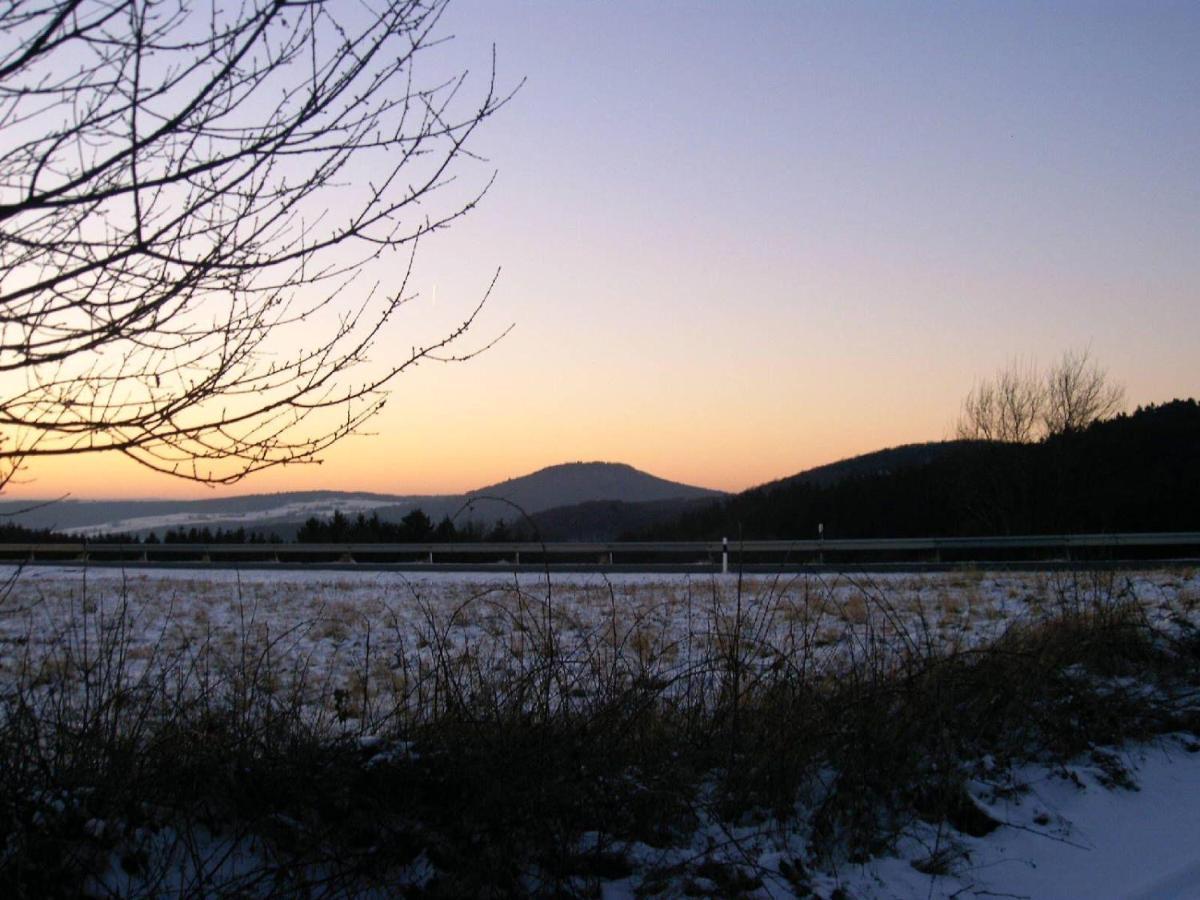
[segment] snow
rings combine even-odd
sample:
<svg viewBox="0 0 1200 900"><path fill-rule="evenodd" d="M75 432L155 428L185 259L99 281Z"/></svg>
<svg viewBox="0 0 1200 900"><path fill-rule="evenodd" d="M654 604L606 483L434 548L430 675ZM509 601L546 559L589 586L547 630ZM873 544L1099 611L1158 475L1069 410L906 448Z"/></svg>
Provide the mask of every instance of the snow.
<svg viewBox="0 0 1200 900"><path fill-rule="evenodd" d="M0 586L12 582L0 597L0 680L13 671L17 661L35 661L82 628L122 614L131 619L132 665L161 646L184 648L202 641L232 650L249 636L283 658L301 659L339 682L367 670L388 680L386 669L405 661L414 671L433 659L432 634L451 655L469 651L475 661L504 672L533 647L537 635L549 625L564 653L637 652L643 662L660 667L688 666L738 629L747 645L764 649L758 661L766 667L773 659L768 649L804 646L814 666L833 667L855 641L926 642L961 648L996 637L1015 622L1034 620L1095 593L1140 599L1155 623L1200 613L1200 572L1168 569L1112 574L958 572L914 575L756 577L740 582L733 576L554 574L422 572L121 569L65 567L0 568Z"/></svg>
<svg viewBox="0 0 1200 900"><path fill-rule="evenodd" d="M862 628L889 629L900 639L910 632L962 648L998 635L1015 621L1035 619L1096 593L1139 600L1155 623L1200 619L1200 571L1162 568L1115 574L969 572L904 575L751 578L741 584L732 576L562 574L551 577L497 573L119 569L64 566L0 571L0 682L88 623L126 610L132 623L131 668L151 649L207 641L218 647L250 632L337 681L386 661L427 659L432 650L416 638L436 626L451 648L466 649L499 669L511 664L532 638L521 629L550 615L565 656L577 645L635 648L660 664L687 666L689 653L722 636L736 616L758 646L780 646L808 635L819 659L834 660ZM1021 767L972 784L973 797L1003 826L979 839L921 822L908 826L893 855L807 873L816 896L844 895L867 900L913 897L1200 898L1200 746L1192 736L1174 735L1140 746L1101 748L1067 765ZM805 834L775 822L738 826L716 820L703 822L686 846L663 850L640 845L623 847L639 872L723 851L761 877L755 896L792 897L788 866L804 854ZM1135 789L1113 785L1102 764L1105 753L1115 754L1132 775ZM605 897L634 897L639 875L605 884ZM937 854L948 862L942 875L923 874L913 864ZM885 602L889 615L872 615Z"/></svg>
<svg viewBox="0 0 1200 900"><path fill-rule="evenodd" d="M83 535L114 533L137 533L159 529L202 527L219 523L221 528L234 528L240 525L252 527L264 522L284 519L299 522L312 516L329 517L336 511L349 515L404 503L403 497L386 499L343 497L341 498L286 502L269 508L246 510L222 509L206 512L192 510L181 512L128 518L63 529L66 534Z"/></svg>
<svg viewBox="0 0 1200 900"><path fill-rule="evenodd" d="M80 597L104 611L124 604L140 625L134 640L150 644L162 635L195 636L209 630L231 637L248 623L273 635L293 634L296 646L324 666L346 661L349 650L364 648L368 637L379 652L399 652L406 637L434 622L444 622L452 645L510 651L515 619L549 614L562 642L587 642L604 632L645 641L651 648L687 647L729 627L737 615L758 643L775 644L803 638L831 647L869 625L873 634L926 638L961 647L999 634L1012 623L1035 618L1094 593L1139 599L1158 622L1200 608L1200 573L1165 569L1110 575L1039 574L1035 572L952 572L918 575L748 577L740 586L735 576L557 574L552 576L495 572L445 572L147 569L126 570L65 565L19 570L0 565L0 586L14 580L0 599L0 645L24 638L48 646L60 637L61 625L80 613Z"/></svg>
<svg viewBox="0 0 1200 900"><path fill-rule="evenodd" d="M1054 900L1136 898L1200 898L1200 748L1191 737L1171 736L1156 743L1123 749L1124 762L1132 769L1136 788L1106 787L1086 758L1059 770L1029 765L1015 770L1015 779L1029 790L1007 801L981 804L1004 825L983 839L953 835L964 860L948 875L934 878L917 872L906 858L879 859L846 876L842 883L853 898L907 897L951 898L1010 896ZM929 834L912 836L909 846L920 847ZM985 790L976 799L986 800Z"/></svg>
<svg viewBox="0 0 1200 900"><path fill-rule="evenodd" d="M973 838L925 824L910 826L893 855L808 873L810 888L816 896L879 900L974 898L1036 898L1042 900L1193 900L1200 895L1200 747L1191 736L1169 735L1153 743L1120 750L1136 781L1135 789L1106 787L1084 760L1054 770L1030 764L1013 770L1010 778L1025 791L1010 802L985 803L988 786L979 784L976 798L1002 825L986 837ZM712 855L743 865L763 881L753 896L783 898L797 895L786 874L789 861L803 857L804 836L781 829L776 823L738 828L711 822L697 832L691 846L666 852L638 844L626 848L644 867L662 866ZM951 860L949 874L925 875L913 866L939 849ZM605 884L601 896L614 900L636 897L637 876Z"/></svg>

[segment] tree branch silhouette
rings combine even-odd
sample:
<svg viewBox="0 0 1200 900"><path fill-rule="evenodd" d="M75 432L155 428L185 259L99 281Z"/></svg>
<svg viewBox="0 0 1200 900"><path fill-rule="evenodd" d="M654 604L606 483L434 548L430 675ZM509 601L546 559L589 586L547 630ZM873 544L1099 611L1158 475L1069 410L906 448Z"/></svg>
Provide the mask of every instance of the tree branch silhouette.
<svg viewBox="0 0 1200 900"><path fill-rule="evenodd" d="M153 470L200 482L229 483L271 466L310 461L382 409L390 381L422 361L456 362L469 359L499 339L464 345L493 288L452 329L431 341L368 366L402 307L415 296L409 285L418 241L468 213L488 191L495 173L473 190L456 183L459 164L478 158L467 148L477 131L512 95L497 90L494 55L479 97L467 99L468 72L418 82L423 57L443 42L434 34L449 0L387 0L343 5L332 0L260 0L204 10L186 0L63 0L32 6L8 3L0 12L0 339L0 488L29 459L115 450ZM372 273L386 256L401 262L386 278Z"/></svg>

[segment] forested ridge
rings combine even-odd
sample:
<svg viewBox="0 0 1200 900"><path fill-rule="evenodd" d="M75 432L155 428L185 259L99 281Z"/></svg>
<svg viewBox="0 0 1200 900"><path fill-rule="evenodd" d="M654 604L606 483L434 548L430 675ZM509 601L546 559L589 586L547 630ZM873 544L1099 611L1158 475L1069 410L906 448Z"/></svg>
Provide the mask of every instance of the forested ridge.
<svg viewBox="0 0 1200 900"><path fill-rule="evenodd" d="M1194 398L1146 406L1079 430L1053 435L1035 443L958 442L928 459L882 471L861 473L830 483L815 483L796 476L746 491L709 506L689 511L675 519L623 536L636 539L795 539L815 537L820 523L827 538L1162 531L1200 530L1200 407Z"/></svg>

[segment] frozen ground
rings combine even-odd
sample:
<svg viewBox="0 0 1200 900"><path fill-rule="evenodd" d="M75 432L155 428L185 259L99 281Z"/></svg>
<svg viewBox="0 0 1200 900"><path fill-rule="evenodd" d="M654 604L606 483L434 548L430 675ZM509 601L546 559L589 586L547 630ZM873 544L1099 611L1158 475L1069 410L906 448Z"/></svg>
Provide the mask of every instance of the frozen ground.
<svg viewBox="0 0 1200 900"><path fill-rule="evenodd" d="M1113 786L1104 767L1089 759L1051 769L1029 765L1007 773L1002 784L975 784L973 794L981 806L1003 824L988 837L974 838L920 823L910 828L893 855L810 875L812 888L820 896L880 900L896 898L1037 898L1041 900L1192 900L1200 895L1200 747L1192 736L1172 735L1152 744L1120 751L1133 778L1124 785ZM794 833L769 827L733 828L713 824L697 833L694 847L672 852L672 857L701 856L723 846L727 858L740 861L765 874L759 896L784 898L796 895L790 882L779 873L789 859L803 859L803 840ZM603 896L612 900L635 897L633 881L606 884ZM926 875L916 868L932 858L944 859L949 874ZM641 847L642 864L653 866L675 861L648 847ZM694 889L716 889L701 882Z"/></svg>
<svg viewBox="0 0 1200 900"><path fill-rule="evenodd" d="M552 633L563 655L625 652L657 667L685 667L734 634L765 667L776 652L805 647L803 657L831 667L860 641L933 642L960 649L998 635L1012 625L1095 600L1137 600L1152 622L1167 626L1200 621L1200 571L1167 569L1119 573L993 573L755 578L637 575L506 576L501 574L255 571L120 570L64 567L0 571L0 681L116 621L129 626L127 663L133 670L158 654L201 644L234 654L248 639L309 676L317 672L327 684L394 684L397 670L412 671L447 649L502 672ZM1180 735L1132 748L1098 748L1092 755L1058 767L1023 766L973 784L976 801L1003 825L986 837L974 838L920 823L910 826L892 856L807 874L818 895L870 898L908 897L1169 898L1200 897L1200 751L1194 737ZM785 863L800 856L804 835L769 823L739 828L713 821L697 829L694 846L663 851L641 846L624 847L631 859L648 868L667 866L719 846L764 874L758 896L792 896ZM605 896L633 896L633 880L605 884ZM1112 780L1109 755L1116 753L1133 778Z"/></svg>
<svg viewBox="0 0 1200 900"><path fill-rule="evenodd" d="M206 641L230 646L247 634L338 679L363 666L382 666L406 656L418 658L431 629L449 647L502 660L522 653L527 643L550 629L564 652L600 644L634 650L648 663L680 664L734 630L769 657L771 648L794 650L800 643L815 660L825 659L856 638L935 642L959 648L995 636L1011 625L1093 600L1135 599L1145 605L1152 622L1200 616L1200 571L1179 569L1113 573L1012 573L964 572L911 575L755 577L739 583L735 576L561 574L552 576L457 573L208 571L61 567L0 570L0 678L20 654L35 658L69 634L123 610L133 623L130 639L139 650Z"/></svg>

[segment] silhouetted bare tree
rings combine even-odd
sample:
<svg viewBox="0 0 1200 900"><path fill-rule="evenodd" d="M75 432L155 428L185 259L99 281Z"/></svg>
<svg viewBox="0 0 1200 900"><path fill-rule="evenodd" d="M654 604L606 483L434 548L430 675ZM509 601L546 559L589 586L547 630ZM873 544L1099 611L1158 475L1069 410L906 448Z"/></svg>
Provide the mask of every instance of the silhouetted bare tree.
<svg viewBox="0 0 1200 900"><path fill-rule="evenodd" d="M1047 373L1044 421L1047 432L1053 434L1084 429L1097 420L1108 418L1120 411L1124 402L1124 387L1110 381L1106 371L1090 358L1090 353L1087 349L1080 351L1068 351Z"/></svg>
<svg viewBox="0 0 1200 900"><path fill-rule="evenodd" d="M417 65L440 41L434 34L447 0L248 0L222 5L176 0L19 0L0 4L0 438L1 485L24 459L115 450L155 470L199 481L227 483L269 466L307 460L357 428L382 406L387 382L423 359L462 360L483 349L458 346L488 295L456 327L432 343L395 353L380 367L361 365L410 293L407 286L417 239L469 211L491 183L465 190L450 184L475 132L506 100L495 89L494 65L474 100L467 97L465 72L420 83ZM388 284L368 281L363 267L402 247Z"/></svg>
<svg viewBox="0 0 1200 900"><path fill-rule="evenodd" d="M1110 417L1120 411L1124 398L1124 387L1111 381L1106 371L1092 360L1088 349L1064 352L1060 360L1043 373L1034 363L1016 360L992 377L978 381L964 399L956 429L959 438L1025 443L1051 435L1084 428L1098 420Z"/></svg>
<svg viewBox="0 0 1200 900"><path fill-rule="evenodd" d="M1016 442L1028 442L1034 439L1042 421L1045 403L1045 394L1041 378L1035 365L1021 360L1015 360L993 377L977 382L964 400L957 429L959 438Z"/></svg>

